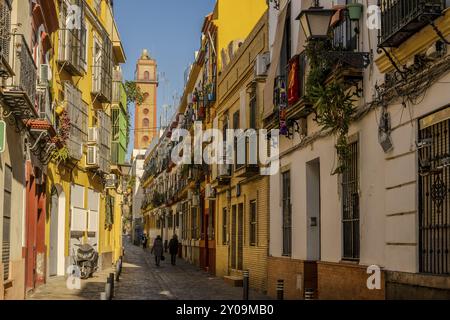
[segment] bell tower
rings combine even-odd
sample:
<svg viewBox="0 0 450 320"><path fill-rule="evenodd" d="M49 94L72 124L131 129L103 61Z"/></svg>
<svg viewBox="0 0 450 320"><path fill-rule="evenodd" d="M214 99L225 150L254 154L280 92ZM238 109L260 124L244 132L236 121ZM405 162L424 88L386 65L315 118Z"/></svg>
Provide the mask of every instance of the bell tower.
<svg viewBox="0 0 450 320"><path fill-rule="evenodd" d="M136 86L140 89L144 96L144 100L142 104L135 103L135 118L134 145L134 149L147 149L153 138L158 137L157 120L157 90L158 86L157 67L156 61L150 57L147 49L144 49L136 65L135 78Z"/></svg>

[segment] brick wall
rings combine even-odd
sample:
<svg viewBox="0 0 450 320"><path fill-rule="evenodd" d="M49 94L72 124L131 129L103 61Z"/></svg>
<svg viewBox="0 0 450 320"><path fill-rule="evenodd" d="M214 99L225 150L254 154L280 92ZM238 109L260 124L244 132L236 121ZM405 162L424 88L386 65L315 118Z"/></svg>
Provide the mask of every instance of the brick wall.
<svg viewBox="0 0 450 320"><path fill-rule="evenodd" d="M385 299L385 279L384 272L381 273L381 290L369 290L367 287L367 280L370 275L367 274L367 267L358 265L318 262L318 298L322 300L356 300L381 300Z"/></svg>
<svg viewBox="0 0 450 320"><path fill-rule="evenodd" d="M450 277L446 276L407 273L386 271L386 298L390 300L414 300L418 299L435 300L450 300Z"/></svg>
<svg viewBox="0 0 450 320"><path fill-rule="evenodd" d="M279 257L268 257L268 295L273 298L277 298L277 293L276 289L278 280L284 280L284 298L287 300L303 299L303 285L298 285L303 283L304 265L303 261ZM301 280L299 284L299 279Z"/></svg>

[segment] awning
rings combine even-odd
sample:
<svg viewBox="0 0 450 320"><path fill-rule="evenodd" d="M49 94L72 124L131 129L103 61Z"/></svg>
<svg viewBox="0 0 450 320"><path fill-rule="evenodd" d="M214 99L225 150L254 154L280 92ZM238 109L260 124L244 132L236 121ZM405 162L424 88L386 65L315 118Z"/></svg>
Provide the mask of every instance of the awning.
<svg viewBox="0 0 450 320"><path fill-rule="evenodd" d="M268 74L264 88L263 115L263 119L267 118L273 113L274 107L273 100L274 88L275 80L279 66L281 51L284 35L286 20L287 12L289 5L285 5L283 9L279 13L275 39L274 41L271 62L268 72Z"/></svg>

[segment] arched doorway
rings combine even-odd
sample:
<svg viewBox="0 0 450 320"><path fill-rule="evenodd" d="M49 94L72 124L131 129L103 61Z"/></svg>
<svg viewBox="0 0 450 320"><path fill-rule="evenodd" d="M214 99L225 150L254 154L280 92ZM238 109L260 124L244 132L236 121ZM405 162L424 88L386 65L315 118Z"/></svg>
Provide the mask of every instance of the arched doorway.
<svg viewBox="0 0 450 320"><path fill-rule="evenodd" d="M49 267L49 276L63 276L65 273L65 211L65 195L61 186L59 184L52 187L50 210L50 244Z"/></svg>

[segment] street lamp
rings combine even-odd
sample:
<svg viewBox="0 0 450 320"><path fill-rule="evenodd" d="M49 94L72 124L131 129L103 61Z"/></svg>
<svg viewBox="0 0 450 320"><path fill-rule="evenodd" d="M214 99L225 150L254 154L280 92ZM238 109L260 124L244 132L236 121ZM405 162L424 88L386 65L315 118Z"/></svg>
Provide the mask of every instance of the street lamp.
<svg viewBox="0 0 450 320"><path fill-rule="evenodd" d="M300 20L300 23L308 41L314 39L324 39L329 37L329 34L332 16L333 16L335 11L328 9L324 9L319 5L319 0L314 0L314 6L306 10L302 10L296 20Z"/></svg>

